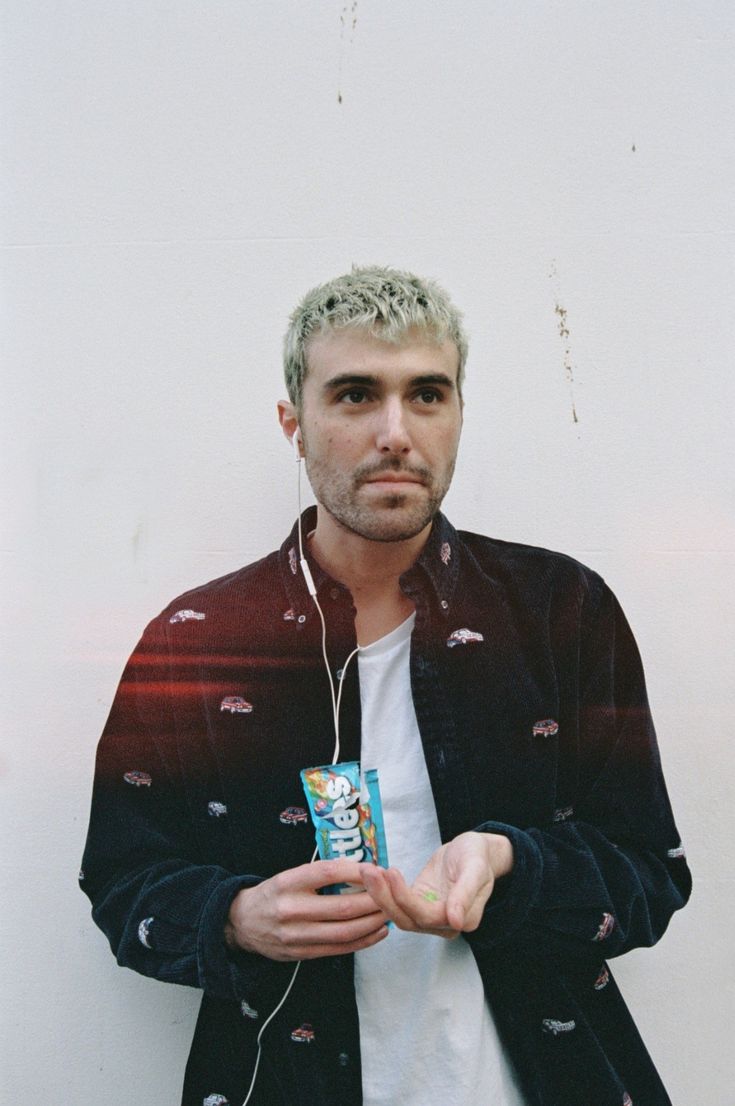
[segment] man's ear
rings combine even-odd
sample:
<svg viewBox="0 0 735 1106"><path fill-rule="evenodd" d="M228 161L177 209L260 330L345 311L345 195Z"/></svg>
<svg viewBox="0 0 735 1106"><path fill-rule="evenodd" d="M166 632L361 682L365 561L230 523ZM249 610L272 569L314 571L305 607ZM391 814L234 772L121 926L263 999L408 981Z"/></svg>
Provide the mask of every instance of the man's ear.
<svg viewBox="0 0 735 1106"><path fill-rule="evenodd" d="M293 446L293 438L299 427L299 418L294 404L287 400L282 400L277 403L278 416L280 424L285 437Z"/></svg>

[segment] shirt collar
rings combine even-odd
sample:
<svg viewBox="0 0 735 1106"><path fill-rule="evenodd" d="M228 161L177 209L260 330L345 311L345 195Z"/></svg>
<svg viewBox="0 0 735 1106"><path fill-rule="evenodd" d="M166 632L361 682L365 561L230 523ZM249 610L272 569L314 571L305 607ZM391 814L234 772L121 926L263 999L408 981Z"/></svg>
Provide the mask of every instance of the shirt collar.
<svg viewBox="0 0 735 1106"><path fill-rule="evenodd" d="M406 593L426 585L439 606L445 611L451 600L456 586L459 567L459 538L455 529L442 513L438 512L426 543L417 561L400 579ZM278 558L282 581L293 610L298 613L309 607L309 595L300 565L298 526L298 519L290 534L280 548ZM304 552L317 592L326 587L338 588L348 594L344 585L330 577L309 553L305 537L316 527L317 509L313 506L306 509L301 516Z"/></svg>

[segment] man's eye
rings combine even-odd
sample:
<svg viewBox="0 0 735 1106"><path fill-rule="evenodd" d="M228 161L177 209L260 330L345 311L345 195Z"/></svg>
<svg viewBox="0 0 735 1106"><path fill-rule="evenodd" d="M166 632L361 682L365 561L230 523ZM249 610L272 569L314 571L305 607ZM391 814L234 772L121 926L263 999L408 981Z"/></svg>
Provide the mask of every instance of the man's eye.
<svg viewBox="0 0 735 1106"><path fill-rule="evenodd" d="M422 404L430 405L441 401L443 395L435 389L423 389L416 395Z"/></svg>
<svg viewBox="0 0 735 1106"><path fill-rule="evenodd" d="M359 405L365 402L367 398L367 394L364 389L351 389L343 393L339 396L340 401L349 405Z"/></svg>

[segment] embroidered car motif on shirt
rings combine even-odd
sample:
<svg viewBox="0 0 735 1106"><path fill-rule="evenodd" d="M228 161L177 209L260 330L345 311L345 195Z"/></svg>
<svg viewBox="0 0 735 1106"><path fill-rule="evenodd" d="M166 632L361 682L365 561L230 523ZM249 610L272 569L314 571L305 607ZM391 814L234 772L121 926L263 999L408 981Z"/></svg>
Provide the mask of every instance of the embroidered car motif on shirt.
<svg viewBox="0 0 735 1106"><path fill-rule="evenodd" d="M219 801L210 801L207 808L209 815L218 818L227 814L227 805Z"/></svg>
<svg viewBox="0 0 735 1106"><path fill-rule="evenodd" d="M232 713L251 713L253 709L253 705L241 696L227 696L222 699L220 706L220 711L226 711Z"/></svg>
<svg viewBox="0 0 735 1106"><path fill-rule="evenodd" d="M296 551L293 546L289 549L288 554L289 564L292 574L296 576L298 569L298 563Z"/></svg>
<svg viewBox="0 0 735 1106"><path fill-rule="evenodd" d="M622 1102L621 1106L633 1106L633 1102L629 1095L625 1092Z"/></svg>
<svg viewBox="0 0 735 1106"><path fill-rule="evenodd" d="M291 1032L291 1040L298 1043L300 1042L313 1043L315 1035L311 1023L304 1023L299 1027Z"/></svg>
<svg viewBox="0 0 735 1106"><path fill-rule="evenodd" d="M610 978L607 967L603 967L600 973L595 981L593 986L596 991L600 991L606 987Z"/></svg>
<svg viewBox="0 0 735 1106"><path fill-rule="evenodd" d="M308 816L307 812L304 808L297 806L289 806L280 813L279 820L282 824L289 825L295 825L301 823L308 823Z"/></svg>
<svg viewBox="0 0 735 1106"><path fill-rule="evenodd" d="M576 1027L576 1023L573 1019L565 1022L560 1020L547 1018L542 1020L542 1028L544 1032L556 1036L573 1031Z"/></svg>
<svg viewBox="0 0 735 1106"><path fill-rule="evenodd" d="M567 806L569 807L560 808L555 811L553 817L553 821L556 823L565 821L570 818L571 818L574 812L572 806Z"/></svg>
<svg viewBox="0 0 735 1106"><path fill-rule="evenodd" d="M534 723L532 730L533 736L554 736L558 733L559 727L558 723L552 719L545 719Z"/></svg>
<svg viewBox="0 0 735 1106"><path fill-rule="evenodd" d="M141 944L148 949L153 949L149 939L150 931L150 927L154 920L155 919L151 916L140 921L138 928L138 938Z"/></svg>
<svg viewBox="0 0 735 1106"><path fill-rule="evenodd" d="M244 1000L242 1000L240 1006L242 1015L251 1019L254 1020L259 1018L259 1013Z"/></svg>
<svg viewBox="0 0 735 1106"><path fill-rule="evenodd" d="M484 638L483 634L466 628L462 628L452 632L446 642L448 647L452 648L459 644L465 645L469 642L474 643L483 642Z"/></svg>
<svg viewBox="0 0 735 1106"><path fill-rule="evenodd" d="M604 913L596 934L592 939L593 941L598 942L602 941L608 937L615 927L615 919L613 915L608 912Z"/></svg>
<svg viewBox="0 0 735 1106"><path fill-rule="evenodd" d="M145 786L150 788L152 781L152 777L146 772L138 770L132 770L124 773L123 779L127 783L134 786L139 787Z"/></svg>
<svg viewBox="0 0 735 1106"><path fill-rule="evenodd" d="M445 566L449 564L451 558L452 552L450 544L448 542L444 542L441 547L440 554L440 558Z"/></svg>
<svg viewBox="0 0 735 1106"><path fill-rule="evenodd" d="M284 612L283 617L283 621L296 621L296 615L293 608L289 608L288 610Z"/></svg>
<svg viewBox="0 0 735 1106"><path fill-rule="evenodd" d="M170 617L169 622L173 624L190 620L195 620L199 621L203 620L207 617L204 613L195 611L191 609L183 609L176 612Z"/></svg>
<svg viewBox="0 0 735 1106"><path fill-rule="evenodd" d="M204 1098L202 1106L229 1106L229 1100L224 1096L220 1094L211 1094Z"/></svg>
<svg viewBox="0 0 735 1106"><path fill-rule="evenodd" d="M681 843L678 847L671 849L667 851L667 857L671 859L685 859L686 855L685 849Z"/></svg>

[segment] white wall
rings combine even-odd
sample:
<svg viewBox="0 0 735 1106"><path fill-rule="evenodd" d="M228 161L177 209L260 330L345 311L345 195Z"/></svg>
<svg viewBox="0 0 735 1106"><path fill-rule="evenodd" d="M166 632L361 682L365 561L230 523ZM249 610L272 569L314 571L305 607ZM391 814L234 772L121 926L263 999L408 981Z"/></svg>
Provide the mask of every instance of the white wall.
<svg viewBox="0 0 735 1106"><path fill-rule="evenodd" d="M358 261L401 265L441 280L465 310L472 340L463 455L446 509L457 525L571 552L604 573L627 609L644 654L669 785L696 878L695 897L659 947L620 960L616 972L675 1102L732 1103L732 733L735 708L731 677L733 516L728 500L733 408L733 8L729 0L430 2L423 0L5 0L3 306L6 532L1 543L6 740L0 776L4 822L2 1100L118 1106L134 1102L176 1106L197 995L117 969L74 884L86 827L94 749L124 661L145 621L176 593L261 555L280 542L294 515L293 463L275 423L281 334L300 293Z"/></svg>

